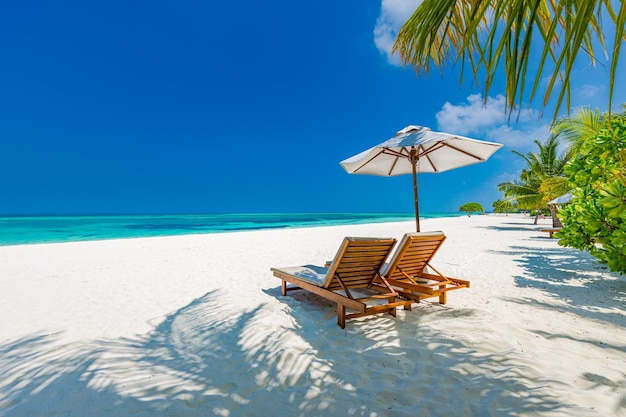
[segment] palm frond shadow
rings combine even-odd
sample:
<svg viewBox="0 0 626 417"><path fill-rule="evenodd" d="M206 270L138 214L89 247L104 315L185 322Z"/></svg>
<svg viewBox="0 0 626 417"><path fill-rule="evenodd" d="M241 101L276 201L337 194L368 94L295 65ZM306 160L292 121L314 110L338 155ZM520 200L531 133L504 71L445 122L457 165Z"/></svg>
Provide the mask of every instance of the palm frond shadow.
<svg viewBox="0 0 626 417"><path fill-rule="evenodd" d="M307 291L295 291L283 298L278 288L265 292L278 298L289 307L288 313L293 316L296 326L309 341L324 341L323 345L315 347L320 357L333 364L333 372L338 380L345 374L350 375L355 368L363 370L357 381L346 381L362 389L348 394L365 398L371 395L370 410L387 410L393 415L414 415L415 410L424 410L433 414L471 416L484 414L486 409L497 410L496 415L511 416L527 413L542 413L571 407L538 387L548 386L556 382L534 373L532 366L521 367L515 352L509 350L487 355L449 333L445 334L427 325L430 320L454 320L460 316L471 317L476 313L473 309L452 309L434 302L423 302L411 311L398 310L397 319L389 315L367 317L349 322L345 330L336 326L336 304ZM466 392L454 394L449 390L458 384ZM364 392L367 384L373 384L372 392ZM358 415L367 415L364 408ZM340 408L333 411L347 411Z"/></svg>
<svg viewBox="0 0 626 417"><path fill-rule="evenodd" d="M532 220L528 225L523 225L520 223L502 223L502 225L480 226L480 227L488 230L503 231L520 231L522 232L535 231L539 234L541 234L540 230L547 227L547 225L540 225L532 224Z"/></svg>
<svg viewBox="0 0 626 417"><path fill-rule="evenodd" d="M442 409L457 415L480 415L484 409L497 410L498 415L516 415L522 412L540 413L569 407L540 387L553 383L544 376L514 364L515 353L506 351L490 355L479 354L473 347L426 325L435 313L438 320L454 320L454 314L473 315L471 310L452 311L438 306L398 313L398 317L373 317L352 321L345 331L336 326L334 306L325 300L302 293L282 298L278 289L266 291L267 301L247 310L236 303L236 294L220 291L210 292L169 315L149 333L135 337L64 344L60 335L36 334L0 345L0 411L0 415L23 416L40 415L44 409L52 415L135 415L140 416L183 415L187 416L236 415L260 416L267 413L269 401L272 408L290 416L343 415L413 415L416 409L441 414ZM463 386L466 391L458 395L447 391L451 387Z"/></svg>
<svg viewBox="0 0 626 417"><path fill-rule="evenodd" d="M591 319L605 321L621 326L626 326L626 315L621 311L626 299L626 280L615 273L608 272L607 267L587 253L570 248L536 248L531 251L524 247L518 247L512 246L509 251L491 251L495 253L509 255L521 266L524 273L514 277L516 284L521 287L537 288L565 303L554 304L542 302L531 298L508 298L507 301L526 304L534 304L546 309L572 313Z"/></svg>

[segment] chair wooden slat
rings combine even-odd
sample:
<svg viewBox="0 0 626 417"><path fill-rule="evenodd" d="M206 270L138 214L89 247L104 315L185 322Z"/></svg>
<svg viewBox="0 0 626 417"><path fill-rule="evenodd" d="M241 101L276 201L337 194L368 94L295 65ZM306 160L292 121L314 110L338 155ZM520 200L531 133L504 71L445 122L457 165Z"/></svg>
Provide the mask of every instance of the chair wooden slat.
<svg viewBox="0 0 626 417"><path fill-rule="evenodd" d="M430 265L432 259L444 241L446 236L441 232L409 233L405 235L390 261L385 273L381 276L381 270L396 242L396 239L364 238L345 238L333 261L327 263L326 278L316 285L303 278L276 268L272 268L274 275L282 280L282 294L286 295L288 291L299 288L307 290L337 303L337 322L343 329L346 320L376 314L387 312L394 316L397 307L401 306L410 311L412 304L426 298L439 297L439 302L445 305L447 292L471 286L469 281L445 276ZM357 293L368 292L374 293L365 297L353 298ZM427 266L436 273L426 272ZM296 286L287 288L287 282ZM373 300L378 304L372 305Z"/></svg>
<svg viewBox="0 0 626 417"><path fill-rule="evenodd" d="M380 276L380 271L397 241L391 238L387 239L375 238L345 238L333 261L329 263L325 281L318 286L310 283L295 275L286 273L279 268L272 268L274 275L282 280L282 295L293 289L286 286L287 282L326 298L337 303L337 321L339 326L345 327L345 320L349 319L388 312L395 316L395 311L398 306L410 307L411 301L403 300L397 301L397 292L387 284ZM353 298L351 290L368 291L374 294L364 298ZM376 305L368 304L372 301L377 301ZM347 308L354 312L346 313ZM381 305L380 301L388 301Z"/></svg>
<svg viewBox="0 0 626 417"><path fill-rule="evenodd" d="M427 273L425 270L440 247L445 240L445 235L441 232L429 232L425 233L411 233L405 235L391 260L385 276L391 286L395 288L401 297L418 302L422 299L433 297L439 297L439 302L445 304L447 291L470 287L469 281L462 280L455 278L447 277L435 270L436 274Z"/></svg>

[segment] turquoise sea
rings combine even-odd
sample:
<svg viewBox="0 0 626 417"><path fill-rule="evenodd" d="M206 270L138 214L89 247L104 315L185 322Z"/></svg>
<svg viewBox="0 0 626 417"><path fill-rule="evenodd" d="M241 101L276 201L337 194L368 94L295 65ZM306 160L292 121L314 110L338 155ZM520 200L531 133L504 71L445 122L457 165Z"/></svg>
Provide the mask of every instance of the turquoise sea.
<svg viewBox="0 0 626 417"><path fill-rule="evenodd" d="M80 216L12 216L0 217L0 246L39 243L52 243L123 238L162 236L254 230L373 223L386 222L409 221L414 219L414 214L409 213L254 213L252 214L203 214L181 215L106 215L94 216L90 215ZM424 214L419 217L424 218L457 216L459 214L445 214Z"/></svg>

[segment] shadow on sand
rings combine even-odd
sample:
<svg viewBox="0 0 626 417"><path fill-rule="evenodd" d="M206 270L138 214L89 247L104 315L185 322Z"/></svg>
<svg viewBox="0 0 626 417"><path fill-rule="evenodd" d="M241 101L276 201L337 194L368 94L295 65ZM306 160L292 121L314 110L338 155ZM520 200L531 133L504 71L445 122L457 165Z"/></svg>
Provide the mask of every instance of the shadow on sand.
<svg viewBox="0 0 626 417"><path fill-rule="evenodd" d="M494 251L492 252L511 256L522 268L523 274L513 277L519 287L538 289L557 301L553 303L539 300L531 297L508 297L505 301L526 305L530 304L545 310L571 314L587 319L595 321L601 326L603 322L618 327L626 327L626 315L623 310L626 303L626 280L618 274L609 272L607 267L589 254L572 248L559 247L553 248L535 248L531 251L523 246L513 246L507 251ZM535 330L536 334L548 340L558 339L577 343L583 345L626 353L626 344L611 344L588 337L578 337L568 334ZM626 372L622 372L622 381L614 381L592 372L583 373L582 378L595 384L594 388L603 387L618 390L626 385ZM615 415L626 415L626 393L617 406L616 410L622 410Z"/></svg>
<svg viewBox="0 0 626 417"><path fill-rule="evenodd" d="M538 236L541 235L541 237L548 237L548 235L541 232L541 230L552 226L550 225L533 224L531 219L528 223L516 222L504 223L506 222L501 223L497 225L485 226L480 227L488 230L503 231L520 231L524 232L533 231L533 230L537 232Z"/></svg>
<svg viewBox="0 0 626 417"><path fill-rule="evenodd" d="M546 309L576 314L591 319L608 322L615 325L626 327L626 316L623 312L623 307L626 303L626 281L617 274L608 272L607 267L587 253L570 248L559 247L555 248L536 248L529 252L528 248L512 246L509 251L496 253L509 255L521 266L524 273L514 277L516 284L521 287L537 288L549 295L558 298L560 303L546 303L530 298L509 298L508 301L526 304L531 303Z"/></svg>
<svg viewBox="0 0 626 417"><path fill-rule="evenodd" d="M373 317L349 322L347 330L340 329L335 323L336 308L323 299L300 291L285 298L278 288L266 291L267 302L249 310L233 304L237 299L222 291L211 292L170 315L149 334L130 338L63 344L59 335L38 334L4 344L0 350L0 416L128 415L141 416L179 415L190 416L264 416L272 409L276 415L303 416L330 415L378 416L451 415L461 416L492 415L498 416L535 415L572 407L553 397L541 388L552 383L544 377L534 381L519 377L525 370L514 364L506 351L496 355L478 354L473 348L424 324L429 318L429 311L437 310L440 315L473 315L473 310L447 311L442 307L398 313L398 317Z"/></svg>

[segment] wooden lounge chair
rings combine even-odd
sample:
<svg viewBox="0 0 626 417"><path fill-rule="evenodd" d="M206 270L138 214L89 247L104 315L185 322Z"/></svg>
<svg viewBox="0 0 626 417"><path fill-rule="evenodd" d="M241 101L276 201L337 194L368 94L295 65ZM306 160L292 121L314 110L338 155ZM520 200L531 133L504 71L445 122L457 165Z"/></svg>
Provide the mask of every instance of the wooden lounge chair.
<svg viewBox="0 0 626 417"><path fill-rule="evenodd" d="M553 227L551 228L546 228L541 230L541 232L547 232L549 236L549 238L553 238L554 233L560 232L559 231L563 228L561 227Z"/></svg>
<svg viewBox="0 0 626 417"><path fill-rule="evenodd" d="M334 259L328 267L309 265L295 267L271 268L274 275L282 280L282 296L286 295L289 290L304 289L337 303L338 325L345 329L345 320L354 318L388 312L394 316L398 306L410 307L410 302L404 301L396 301L398 294L379 273L391 250L397 241L391 238L363 238L349 237L344 239ZM353 310L353 313L346 314L346 309ZM287 282L296 285L288 287Z"/></svg>
<svg viewBox="0 0 626 417"><path fill-rule="evenodd" d="M439 297L440 304L445 304L448 291L464 288L469 288L471 282L446 276L429 264L431 260L446 238L443 232L419 232L405 234L394 255L391 259L386 269L382 271L382 275L386 278L388 283L404 298L417 302L423 299L434 297ZM427 265L434 273L426 272Z"/></svg>

